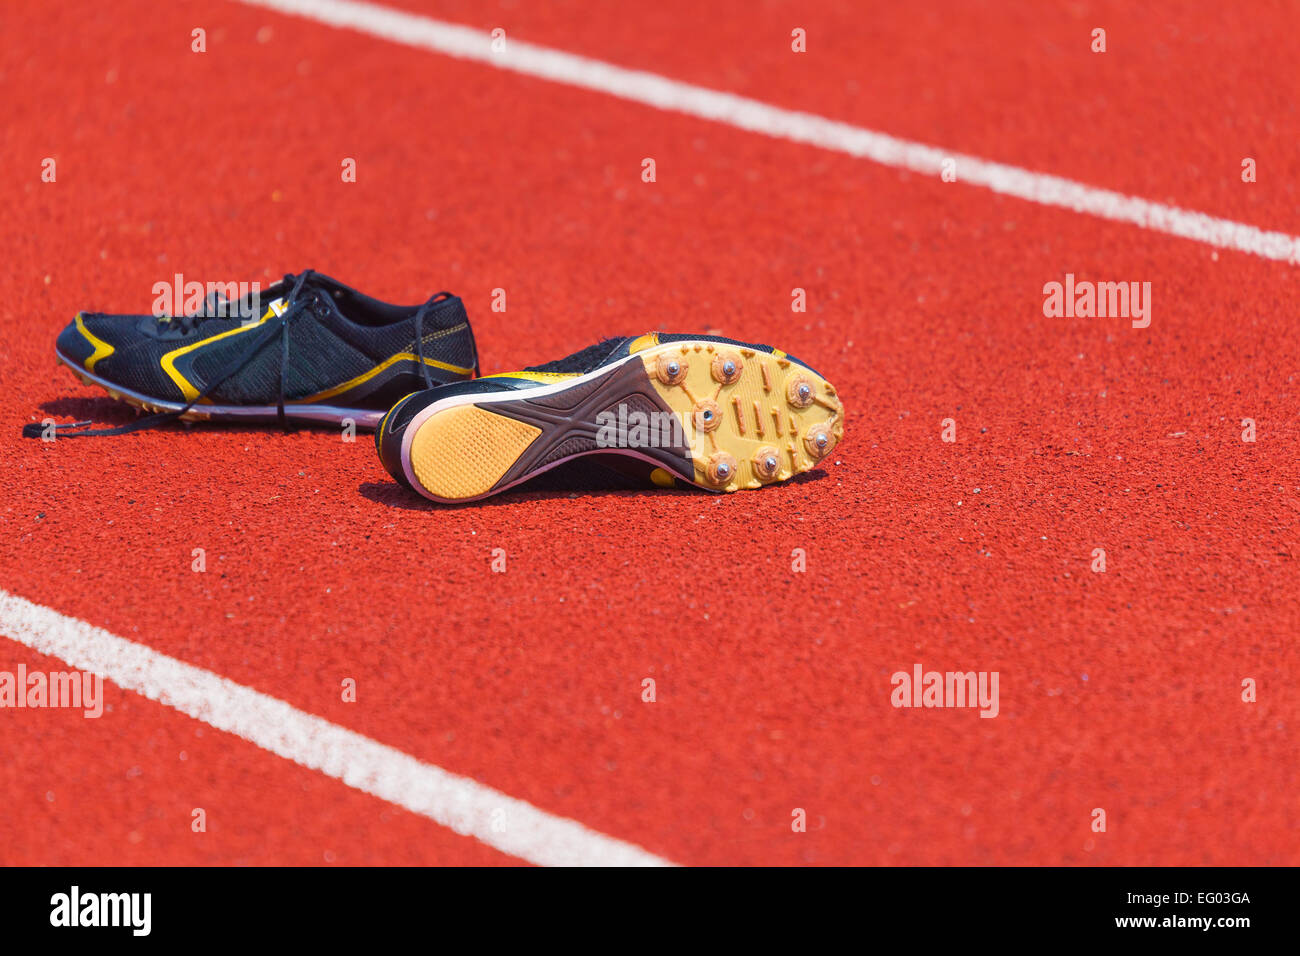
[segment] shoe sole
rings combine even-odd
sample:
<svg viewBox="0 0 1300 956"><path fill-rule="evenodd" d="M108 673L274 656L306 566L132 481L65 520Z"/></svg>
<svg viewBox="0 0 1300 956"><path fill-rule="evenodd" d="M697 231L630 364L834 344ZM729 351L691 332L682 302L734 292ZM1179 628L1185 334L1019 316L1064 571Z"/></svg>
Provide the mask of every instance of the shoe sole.
<svg viewBox="0 0 1300 956"><path fill-rule="evenodd" d="M427 498L448 503L474 500L505 490L566 461L583 455L616 452L651 462L674 477L709 491L730 492L781 482L816 465L842 440L843 410L835 388L817 374L777 352L772 354L716 342L690 340L652 347L596 371L539 388L488 395L458 395L421 409L404 430L401 460L408 481Z"/></svg>
<svg viewBox="0 0 1300 956"><path fill-rule="evenodd" d="M298 424L329 424L342 425L351 420L358 429L374 430L388 410L363 409L317 404L298 404L286 403L284 407L285 421ZM162 400L140 394L111 383L88 372L75 362L56 351L56 357L84 384L101 388L111 397L148 413L176 412L184 408L184 403ZM276 424L279 420L276 406L232 406L201 403L180 416L179 420L189 422L202 421L251 424Z"/></svg>

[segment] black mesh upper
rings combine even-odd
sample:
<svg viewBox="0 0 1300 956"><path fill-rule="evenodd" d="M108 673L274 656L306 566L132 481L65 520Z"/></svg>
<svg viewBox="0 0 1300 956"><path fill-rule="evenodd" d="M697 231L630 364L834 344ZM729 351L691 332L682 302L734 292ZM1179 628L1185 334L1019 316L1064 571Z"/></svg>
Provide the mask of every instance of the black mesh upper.
<svg viewBox="0 0 1300 956"><path fill-rule="evenodd" d="M289 360L286 376L285 399L304 398L361 375L377 363L304 314L289 326ZM279 336L275 336L261 348L240 373L228 379L209 395L214 401L235 404L272 404L277 400L280 386L281 345ZM258 331L250 331L213 344L200 350L191 366L202 383L210 382L239 358Z"/></svg>
<svg viewBox="0 0 1300 956"><path fill-rule="evenodd" d="M609 338L585 348L566 357L540 365L526 367L526 371L549 373L577 373L582 374L592 371L618 355L619 351L633 338Z"/></svg>
<svg viewBox="0 0 1300 956"><path fill-rule="evenodd" d="M609 338L583 349L564 358L541 365L528 367L526 371L570 373L587 373L615 359L621 358L629 354L627 348L638 337L631 336L622 338ZM658 333L658 343L663 344L682 341L702 341L722 343L767 353L774 351L771 346L755 343L750 343L722 336L682 333ZM815 372L808 364L792 355L786 355L789 359Z"/></svg>
<svg viewBox="0 0 1300 956"><path fill-rule="evenodd" d="M677 333L658 333L658 339L661 344L665 344L684 340L717 342L769 353L772 351L772 347L766 345L746 342L722 336L697 334Z"/></svg>
<svg viewBox="0 0 1300 956"><path fill-rule="evenodd" d="M394 355L417 353L414 317L420 306L394 306L361 295L326 277L310 276L299 293L299 303L289 321L289 359L285 372L285 399L291 401L325 391L357 378ZM91 374L140 395L179 403L187 399L159 363L164 355L241 327L239 318L203 318L185 321L194 327L188 334L179 334L185 324L178 320L162 323L150 316L83 313L81 318L88 332L112 346L115 351L96 362ZM176 369L200 392L239 361L247 351L262 342L243 368L215 388L207 398L218 404L275 404L280 398L282 357L280 336L257 327L209 343L175 358ZM463 302L453 295L429 306L422 322L423 356L461 369L475 366L475 348ZM67 359L80 366L94 349L73 322L61 332L56 347ZM452 373L438 370L432 379L444 382ZM264 291L262 305L271 301Z"/></svg>

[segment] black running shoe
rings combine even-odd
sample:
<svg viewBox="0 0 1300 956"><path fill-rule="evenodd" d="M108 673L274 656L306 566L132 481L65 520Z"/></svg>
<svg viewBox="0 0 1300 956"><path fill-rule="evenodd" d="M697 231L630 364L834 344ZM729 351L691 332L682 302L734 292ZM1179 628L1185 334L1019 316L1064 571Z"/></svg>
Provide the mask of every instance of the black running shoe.
<svg viewBox="0 0 1300 956"><path fill-rule="evenodd" d="M354 422L357 427L372 428L395 401L413 390L472 378L478 366L473 337L461 299L442 291L420 306L397 306L370 298L326 276L308 271L288 276L261 292L233 302L212 296L200 313L181 317L79 313L57 338L56 356L86 383L102 386L113 397L158 414L116 428L83 430L88 423L60 426L59 436L121 434L179 419L242 422ZM42 425L26 425L23 433L40 437Z"/></svg>
<svg viewBox="0 0 1300 956"><path fill-rule="evenodd" d="M618 454L643 463L655 485L671 487L679 480L713 491L737 491L778 482L816 466L843 437L843 409L836 390L808 365L775 348L706 335L650 334L604 341L554 363L427 390L404 398L387 415L374 435L383 465L400 483L437 502L467 501L497 493L577 456Z"/></svg>

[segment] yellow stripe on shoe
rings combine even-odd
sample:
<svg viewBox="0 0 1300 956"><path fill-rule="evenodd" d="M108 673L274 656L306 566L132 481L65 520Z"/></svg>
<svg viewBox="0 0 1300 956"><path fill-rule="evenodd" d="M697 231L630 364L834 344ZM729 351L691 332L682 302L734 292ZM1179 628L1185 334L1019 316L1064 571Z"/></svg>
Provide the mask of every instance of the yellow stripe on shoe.
<svg viewBox="0 0 1300 956"><path fill-rule="evenodd" d="M515 371L511 372L495 373L484 378L491 379L505 378L525 380L540 383L552 383L578 377L581 373L573 372L562 372Z"/></svg>
<svg viewBox="0 0 1300 956"><path fill-rule="evenodd" d="M404 352L392 356L368 371L341 384L302 399L295 400L285 404L304 404L317 402L343 394L367 382L398 362L408 361L418 365L420 360L414 353ZM445 370L466 378L471 377L474 369L455 365L426 357L423 363L430 367Z"/></svg>
<svg viewBox="0 0 1300 956"><path fill-rule="evenodd" d="M659 344L659 337L658 333L646 333L633 340L628 346L629 354L634 354Z"/></svg>
<svg viewBox="0 0 1300 956"><path fill-rule="evenodd" d="M78 312L74 321L79 333L93 346L94 352L84 360L83 365L87 371L93 371L96 364L103 359L113 354L115 350L113 346L92 334L85 326L82 312Z"/></svg>
<svg viewBox="0 0 1300 956"><path fill-rule="evenodd" d="M191 402L198 399L200 392L174 365L177 359L195 350L220 340L247 333L261 326L276 313L273 305L257 322L230 329L165 353L159 360L161 367L181 392L186 402ZM205 400L205 404L210 404L211 400Z"/></svg>

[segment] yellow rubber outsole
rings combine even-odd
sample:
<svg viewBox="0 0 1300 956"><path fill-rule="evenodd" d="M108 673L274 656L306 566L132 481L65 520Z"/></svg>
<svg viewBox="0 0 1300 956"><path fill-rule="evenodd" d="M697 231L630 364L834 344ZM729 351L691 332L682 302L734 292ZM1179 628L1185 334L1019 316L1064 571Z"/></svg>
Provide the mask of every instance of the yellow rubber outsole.
<svg viewBox="0 0 1300 956"><path fill-rule="evenodd" d="M423 422L413 438L410 453L411 466L419 483L433 495L442 499L455 500L472 498L487 494L541 433L540 428L496 414L474 405L461 405L442 410Z"/></svg>
<svg viewBox="0 0 1300 956"><path fill-rule="evenodd" d="M727 492L762 487L811 469L835 448L843 436L843 406L833 386L814 372L776 352L771 354L728 344L703 341L686 341L652 348L637 354L658 394L679 419L691 447L695 483L712 490Z"/></svg>

